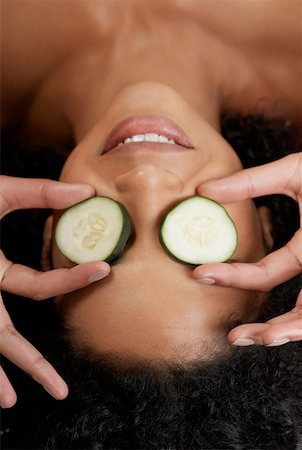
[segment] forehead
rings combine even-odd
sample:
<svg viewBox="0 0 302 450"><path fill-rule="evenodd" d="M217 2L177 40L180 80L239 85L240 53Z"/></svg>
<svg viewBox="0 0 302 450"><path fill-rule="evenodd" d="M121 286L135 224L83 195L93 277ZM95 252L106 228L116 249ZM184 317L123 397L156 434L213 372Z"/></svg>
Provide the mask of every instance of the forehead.
<svg viewBox="0 0 302 450"><path fill-rule="evenodd" d="M163 266L135 265L125 263L112 267L112 273L105 279L92 286L60 298L59 306L65 320L73 330L73 335L78 342L86 343L94 352L107 353L119 353L146 358L165 357L185 350L192 355L196 351L200 355L200 346L215 346L218 340L227 344L226 334L228 330L221 327L231 315L244 316L251 301L251 293L214 286L202 286L191 278L186 267L180 272L169 265L163 270Z"/></svg>

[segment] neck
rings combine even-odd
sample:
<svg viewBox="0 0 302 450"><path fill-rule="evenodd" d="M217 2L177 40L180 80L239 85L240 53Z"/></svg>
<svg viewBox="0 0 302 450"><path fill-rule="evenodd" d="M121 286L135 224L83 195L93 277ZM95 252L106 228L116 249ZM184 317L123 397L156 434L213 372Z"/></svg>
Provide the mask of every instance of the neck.
<svg viewBox="0 0 302 450"><path fill-rule="evenodd" d="M126 37L122 39L117 36L107 51L105 61L96 53L89 52L82 54L79 60L70 61L69 68L66 72L66 85L68 85L69 94L67 98L66 111L68 118L72 125L77 142L89 131L102 116L108 107L125 87L132 84L150 80L164 84L172 88L202 117L215 128L219 130L219 120L222 104L222 95L223 87L216 74L216 65L214 61L208 61L208 55L202 54L198 46L191 52L187 52L188 45L181 47L177 36L174 32L174 39L169 41L170 47L164 51L163 47L159 53L157 45L144 45L143 39L139 35ZM162 102L160 97L154 97L152 113L156 113ZM77 75L74 84L67 83L75 72ZM211 38L205 35L203 41ZM196 38L190 39L195 42L200 40ZM131 107L131 98L129 98L129 107Z"/></svg>
<svg viewBox="0 0 302 450"><path fill-rule="evenodd" d="M133 82L155 80L171 87L182 96L191 107L214 127L218 129L220 112L233 110L246 114L254 111L260 99L266 99L263 108L270 109L272 114L286 117L299 125L301 121L300 77L299 68L301 53L299 42L299 4L292 4L287 9L281 0L275 3L273 8L270 2L248 5L241 0L234 2L219 2L219 10L215 2L204 0L168 1L164 0L87 2L74 0L72 8L68 0L40 5L23 2L18 5L20 15L6 14L3 63L6 67L3 83L3 98L1 126L12 127L16 124L25 122L25 130L38 140L51 144L68 143L83 136L104 113L107 107L119 91ZM10 53L13 49L27 48L15 58ZM278 28L282 16L283 34Z"/></svg>
<svg viewBox="0 0 302 450"><path fill-rule="evenodd" d="M144 114L165 115L165 110L171 110L171 106L165 102L171 101L171 97L166 95L166 91L170 91L167 87L172 89L181 97L202 117L212 126L219 131L220 104L219 103L219 91L215 85L209 82L206 76L202 81L199 77L198 83L187 83L182 80L172 80L155 71L154 74L150 74L150 78L147 82L143 76L136 76L131 78L126 76L122 77L116 82L113 81L106 83L106 88L104 93L104 85L98 80L86 90L85 94L82 99L78 99L78 106L71 108L71 120L76 142L80 141L98 121L105 114L112 110L111 104L117 105L113 109L116 118L119 114L126 115L137 115ZM118 100L121 96L124 98L123 92L126 92L126 97L123 102L122 109ZM87 103L87 97L91 100ZM140 68L144 68L142 64Z"/></svg>
<svg viewBox="0 0 302 450"><path fill-rule="evenodd" d="M36 107L36 116L42 119L48 141L57 137L58 133L64 135L71 130L75 141L79 142L101 117L120 91L133 83L149 80L159 82L172 88L202 117L215 128L219 130L219 118L221 110L223 85L217 74L226 73L226 59L221 42L216 42L211 34L192 23L186 30L182 30L181 21L179 20L165 22L165 16L161 16L156 9L146 16L144 9L142 17L138 17L141 11L137 8L133 10L125 10L123 16L115 16L107 41L102 36L102 46L97 45L101 37L90 35L95 45L83 46L83 50L76 49L58 70L48 80L48 91L45 96L48 105L43 107L42 97L40 107ZM150 113L155 114L162 101L161 97L156 97ZM54 123L54 110L59 104L62 109L60 120ZM144 18L146 30L142 30L141 23ZM204 48L211 48L211 52L205 52Z"/></svg>

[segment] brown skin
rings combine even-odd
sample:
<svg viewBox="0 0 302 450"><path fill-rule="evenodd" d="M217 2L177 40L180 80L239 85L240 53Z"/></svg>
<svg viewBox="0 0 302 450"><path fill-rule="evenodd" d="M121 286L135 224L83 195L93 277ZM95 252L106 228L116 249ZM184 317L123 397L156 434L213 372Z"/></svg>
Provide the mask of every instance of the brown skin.
<svg viewBox="0 0 302 450"><path fill-rule="evenodd" d="M301 47L300 42L301 6L299 0L269 0L249 2L242 0L204 0L200 1L192 0L115 0L111 1L89 0L61 0L57 3L50 0L3 0L2 5L2 56L3 68L1 80L2 92L2 126L13 124L19 119L27 118L28 128L56 142L77 136L77 141L95 124L113 97L124 86L138 80L155 80L168 84L183 96L185 100L213 125L218 126L219 111L233 109L244 113L253 111L258 101L265 98L265 105L274 105L275 114L281 114L297 123L302 119L300 86L301 74Z"/></svg>
<svg viewBox="0 0 302 450"><path fill-rule="evenodd" d="M254 111L258 101L264 98L269 106L279 102L273 113L285 115L297 124L301 118L299 91L299 2L267 1L263 2L223 1L89 1L64 1L57 2L29 0L25 2L10 0L4 2L3 56L5 67L2 78L3 104L2 123L4 127L22 121L25 132L41 143L64 144L73 141L77 144L63 171L61 181L90 183L99 195L108 195L122 202L128 209L134 224L136 238L120 260L113 265L109 277L88 288L58 300L61 310L74 329L77 340L88 342L93 350L126 354L131 357L154 359L181 355L190 359L200 355L200 347L204 341L209 342L210 351L203 350L204 357L215 349L221 332L221 323L231 315L249 321L256 317L264 297L248 291L214 286L203 286L192 279L192 268L173 261L163 252L157 239L158 225L165 209L178 200L196 193L196 187L205 180L228 175L242 168L235 153L219 135L219 116L222 111L232 109L245 113ZM130 157L100 155L105 138L115 124L125 117L137 114L160 114L172 119L187 132L196 150L174 155L143 151ZM244 261L257 261L265 254L259 217L250 201L226 205L239 230L239 245L234 258ZM64 266L67 262L54 250L54 267Z"/></svg>
<svg viewBox="0 0 302 450"><path fill-rule="evenodd" d="M165 211L177 201L196 194L196 187L203 181L228 175L240 169L241 165L235 153L214 128L191 108L176 91L163 84L147 81L129 85L118 94L91 132L87 134L70 155L61 174L61 181L70 182L82 181L93 186L97 194L111 197L123 203L129 212L135 231L135 238L120 260L113 264L111 274L104 280L75 294L62 296L58 301L61 311L75 330L81 330L77 337L96 351L126 355L133 358L154 359L171 358L181 352L181 357L190 359L207 355L217 347L218 336L222 337L222 324L230 315L246 319L256 316L264 297L247 291L201 285L192 278L193 267L174 262L162 249L157 236L159 225ZM140 152L129 154L102 154L106 137L111 129L122 119L128 115L144 114L150 112L168 117L184 129L196 149L172 153L154 152L142 147ZM243 261L258 261L264 254L260 221L251 201L227 205L227 209L237 226L239 237L238 247L233 258ZM55 249L53 255L55 268L69 265L64 257ZM206 344L209 349L199 347ZM225 326L224 337L227 331Z"/></svg>

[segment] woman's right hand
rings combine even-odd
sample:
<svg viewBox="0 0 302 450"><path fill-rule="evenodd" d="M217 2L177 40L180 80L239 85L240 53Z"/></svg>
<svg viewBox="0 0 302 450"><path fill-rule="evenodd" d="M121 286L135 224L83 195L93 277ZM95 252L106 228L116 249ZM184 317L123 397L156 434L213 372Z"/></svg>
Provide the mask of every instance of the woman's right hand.
<svg viewBox="0 0 302 450"><path fill-rule="evenodd" d="M110 271L110 267L106 262L98 261L81 264L69 269L58 269L45 272L39 272L27 267L9 261L0 250L0 272L1 290L31 298L38 301L85 287L91 283L107 276ZM94 189L88 185L76 185L41 179L36 180L0 176L0 213L1 217L16 209L37 208L64 209L95 194ZM15 328L0 296L0 353L26 372L42 385L55 399L64 399L68 394L68 386L51 365ZM3 408L8 408L16 404L16 394L3 369L0 366L0 403Z"/></svg>
<svg viewBox="0 0 302 450"><path fill-rule="evenodd" d="M213 280L219 286L231 286L259 291L267 291L295 276L302 273L302 153L300 152L285 157L279 160L262 166L244 170L223 179L206 182L198 187L198 193L225 203L272 194L284 194L293 198L299 204L300 214L300 228L284 247L266 256L256 263L244 263L210 264L197 267L193 272L193 277L201 282L204 278ZM290 341L302 340L302 289L297 300L295 308L285 314L274 318L265 323L243 324L233 329L229 334L229 341L235 345L249 345L254 344L274 346L283 344Z"/></svg>

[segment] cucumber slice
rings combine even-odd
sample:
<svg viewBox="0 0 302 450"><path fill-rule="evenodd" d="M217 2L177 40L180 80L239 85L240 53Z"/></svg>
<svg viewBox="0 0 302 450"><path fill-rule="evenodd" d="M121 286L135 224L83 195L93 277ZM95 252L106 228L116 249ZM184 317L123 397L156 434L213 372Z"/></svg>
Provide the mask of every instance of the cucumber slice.
<svg viewBox="0 0 302 450"><path fill-rule="evenodd" d="M131 233L131 221L128 213L125 207L120 203L108 197L100 196L96 196L72 206L63 213L56 226L55 239L58 247L62 254L72 261L79 264L85 262L100 260L111 262L119 257L122 253L128 239Z"/></svg>
<svg viewBox="0 0 302 450"><path fill-rule="evenodd" d="M159 235L160 242L165 251L172 257L181 262L196 265L222 262L228 260L234 252L237 246L237 230L232 220L223 206L208 198L197 196L193 196L179 203L165 214L160 226Z"/></svg>

